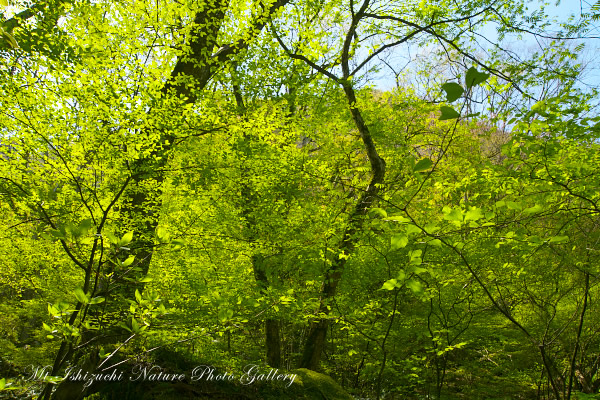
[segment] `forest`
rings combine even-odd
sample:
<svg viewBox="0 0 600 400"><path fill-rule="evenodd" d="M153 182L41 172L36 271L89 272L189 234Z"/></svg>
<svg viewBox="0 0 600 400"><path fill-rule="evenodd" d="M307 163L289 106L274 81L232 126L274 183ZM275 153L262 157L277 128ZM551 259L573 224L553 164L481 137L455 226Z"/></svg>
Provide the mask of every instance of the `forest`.
<svg viewBox="0 0 600 400"><path fill-rule="evenodd" d="M598 55L600 1L546 2L519 0L0 0L0 399L78 400L83 399L438 399L600 399L600 133Z"/></svg>

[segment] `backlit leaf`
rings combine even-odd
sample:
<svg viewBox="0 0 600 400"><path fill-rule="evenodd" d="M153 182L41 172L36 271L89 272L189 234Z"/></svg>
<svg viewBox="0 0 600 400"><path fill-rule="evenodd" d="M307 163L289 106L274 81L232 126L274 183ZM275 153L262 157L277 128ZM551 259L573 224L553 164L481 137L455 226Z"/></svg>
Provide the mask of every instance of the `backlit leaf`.
<svg viewBox="0 0 600 400"><path fill-rule="evenodd" d="M80 303L86 304L89 302L89 298L81 288L78 288L74 290L74 292L75 296Z"/></svg>
<svg viewBox="0 0 600 400"><path fill-rule="evenodd" d="M408 244L408 236L405 234L398 234L391 237L391 246L392 250L403 248Z"/></svg>
<svg viewBox="0 0 600 400"><path fill-rule="evenodd" d="M398 287L398 283L396 279L391 279L383 283L382 289L389 290L393 290Z"/></svg>
<svg viewBox="0 0 600 400"><path fill-rule="evenodd" d="M131 231L126 233L125 233L121 239L119 241L118 246L120 247L124 246L128 244L132 241L133 237L133 232Z"/></svg>

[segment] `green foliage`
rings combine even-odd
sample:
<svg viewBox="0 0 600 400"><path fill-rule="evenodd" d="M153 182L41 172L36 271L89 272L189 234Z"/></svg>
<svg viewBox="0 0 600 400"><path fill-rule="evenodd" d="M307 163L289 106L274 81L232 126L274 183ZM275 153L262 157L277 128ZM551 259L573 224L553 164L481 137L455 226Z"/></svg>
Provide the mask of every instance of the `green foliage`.
<svg viewBox="0 0 600 400"><path fill-rule="evenodd" d="M597 92L577 85L581 70L577 57L560 38L521 62L499 42L481 54L475 52L483 24L497 24L499 36L530 33L549 38L543 10L528 15L522 2L303 2L71 2L3 3L0 46L0 390L25 399L59 384L70 366L154 363L176 370L196 363L240 372L249 362L292 371L301 356L323 343L320 368L345 386L343 390L326 376L300 368L298 382L289 391L224 388L222 395L304 398L380 398L592 398L598 390L598 270L600 163ZM404 83L393 59L404 44L420 48L427 60L411 63ZM385 68L393 70L397 89L383 92L370 86ZM56 365L45 379L27 381L28 365ZM583 33L590 23L565 26L564 34ZM317 327L325 327L322 340L312 339ZM162 384L157 395L175 390ZM97 396L110 394L108 383Z"/></svg>

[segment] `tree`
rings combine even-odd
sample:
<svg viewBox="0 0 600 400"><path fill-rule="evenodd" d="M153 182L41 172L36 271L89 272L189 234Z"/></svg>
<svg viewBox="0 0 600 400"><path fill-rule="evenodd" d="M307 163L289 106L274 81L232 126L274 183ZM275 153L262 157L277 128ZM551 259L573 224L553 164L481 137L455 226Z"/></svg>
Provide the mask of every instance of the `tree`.
<svg viewBox="0 0 600 400"><path fill-rule="evenodd" d="M502 10L513 5L508 3L486 2L464 3L455 8L434 4L407 17L398 15L400 10L405 10L406 4L388 4L384 6L368 0L357 6L352 2L342 5L320 5L304 10L305 19L314 25L294 28L300 32L296 43L286 44L277 32L278 28L272 27L273 34L287 55L293 59L302 61L343 88L356 128L360 135L371 170L371 179L366 185L357 201L353 212L348 215L347 227L338 246L337 254L333 257L329 271L325 276L321 296L320 317L312 326L300 366L312 369L317 369L325 341L329 318L330 302L335 296L348 256L353 252L358 240L355 235L361 230L364 217L380 196L379 192L385 185L385 163L378 152L368 126L364 120L355 91L363 70L373 69L370 63L377 57L405 43L414 41L429 42L439 42L447 52L452 51L489 72L506 81L511 82L510 76L494 67L492 62L480 61L469 49L468 42L476 33L476 28L485 21L491 20L499 23L501 31L515 28L502 17ZM467 89L481 82L483 75L472 69L466 75ZM426 170L440 162L444 154L432 162L429 158L422 159L416 170ZM442 107L442 119L452 119L459 115L453 109ZM325 26L321 23L321 17L331 13ZM337 68L341 69L341 75L336 75ZM462 92L456 94L455 98L461 97ZM455 139L451 133L449 142Z"/></svg>

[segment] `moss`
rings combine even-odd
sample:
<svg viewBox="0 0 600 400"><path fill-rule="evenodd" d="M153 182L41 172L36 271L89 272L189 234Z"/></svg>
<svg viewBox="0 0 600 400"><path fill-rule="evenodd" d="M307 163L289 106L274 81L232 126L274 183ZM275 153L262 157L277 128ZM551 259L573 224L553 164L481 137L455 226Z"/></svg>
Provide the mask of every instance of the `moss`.
<svg viewBox="0 0 600 400"><path fill-rule="evenodd" d="M329 376L306 369L300 369L293 372L298 373L297 382L293 382L295 386L301 388L300 391L306 393L310 392L316 396L310 398L320 398L315 394L319 393L323 399L329 400L346 399L354 399L346 391Z"/></svg>
<svg viewBox="0 0 600 400"><path fill-rule="evenodd" d="M297 375L293 383L289 388L273 385L265 385L259 389L259 395L257 399L273 400L278 399L320 400L352 400L353 398L338 384L330 377L326 375L306 369L300 369L288 372Z"/></svg>

